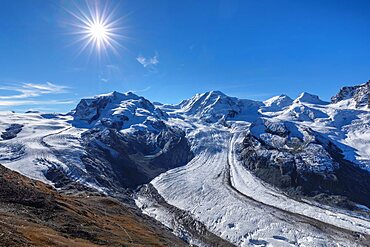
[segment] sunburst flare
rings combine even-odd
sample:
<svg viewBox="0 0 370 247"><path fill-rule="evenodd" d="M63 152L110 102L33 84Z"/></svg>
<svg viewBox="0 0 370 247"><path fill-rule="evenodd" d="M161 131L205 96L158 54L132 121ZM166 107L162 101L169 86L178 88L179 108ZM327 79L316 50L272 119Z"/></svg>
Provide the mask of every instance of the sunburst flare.
<svg viewBox="0 0 370 247"><path fill-rule="evenodd" d="M117 48L122 46L118 41L124 37L121 33L123 28L118 25L122 18L118 19L114 19L114 10L109 9L107 5L102 6L97 2L88 1L84 9L79 6L76 6L75 11L66 10L72 15L73 19L72 25L74 30L72 33L77 35L80 37L75 41L82 44L80 53L89 48L91 54L94 50L99 54L108 50L113 50L113 52L117 53Z"/></svg>

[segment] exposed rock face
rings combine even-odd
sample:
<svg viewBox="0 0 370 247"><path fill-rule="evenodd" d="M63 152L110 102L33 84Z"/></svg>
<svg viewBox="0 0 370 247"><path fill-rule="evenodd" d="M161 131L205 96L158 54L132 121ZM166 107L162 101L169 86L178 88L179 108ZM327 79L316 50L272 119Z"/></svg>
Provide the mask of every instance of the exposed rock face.
<svg viewBox="0 0 370 247"><path fill-rule="evenodd" d="M348 100L349 100L353 101L354 105L356 108L363 107L365 106L370 107L370 96L369 98L370 90L370 81L367 81L369 82L359 85L355 86L343 87L339 92L339 93L331 98L332 103L337 103L341 101Z"/></svg>
<svg viewBox="0 0 370 247"><path fill-rule="evenodd" d="M162 123L162 129L156 133L145 130L140 130L127 134L123 134L116 130L111 128L106 128L102 130L96 129L89 130L83 134L83 140L86 146L87 153L82 159L89 173L93 175L99 184L104 187L111 188L129 187L132 188L150 181L159 174L172 168L184 165L193 157L187 140L183 131L168 127Z"/></svg>
<svg viewBox="0 0 370 247"><path fill-rule="evenodd" d="M1 134L1 138L4 140L9 140L15 138L19 132L20 133L22 131L23 125L19 124L12 124L7 128L6 128L4 132Z"/></svg>
<svg viewBox="0 0 370 247"><path fill-rule="evenodd" d="M289 122L274 122L264 119L254 123L251 127L250 133L245 138L240 153L245 167L250 170L257 176L262 179L289 192L293 195L302 195L314 197L321 199L325 198L327 203L336 204L350 208L355 208L355 204L347 200L355 201L365 205L370 206L370 191L367 189L370 185L370 174L361 170L346 160L344 160L340 150L329 140L323 137L318 133L308 128L302 129Z"/></svg>
<svg viewBox="0 0 370 247"><path fill-rule="evenodd" d="M193 157L187 140L183 131L177 128L167 126L163 120L167 119L167 115L147 100L132 93L121 94L117 92L96 97L92 99L83 99L78 105L73 115L74 119L73 124L77 126L81 125L90 128L82 136L81 142L86 152L81 159L86 168L89 180L94 184L116 192L124 188L134 188L139 185L147 183L156 176L172 168L184 165ZM52 176L61 176L60 171L52 171Z"/></svg>
<svg viewBox="0 0 370 247"><path fill-rule="evenodd" d="M252 125L250 133L244 141L244 145L249 148L245 149L244 156L246 159L245 163L248 167L253 169L266 165L271 161L270 165L275 165L279 167L282 173L294 171L302 173L309 173L324 174L328 175L333 172L338 165L330 156L321 145L318 144L314 136L309 129L299 129L295 126L291 124L282 122L272 122L265 119L260 120ZM252 162L258 157L262 158Z"/></svg>

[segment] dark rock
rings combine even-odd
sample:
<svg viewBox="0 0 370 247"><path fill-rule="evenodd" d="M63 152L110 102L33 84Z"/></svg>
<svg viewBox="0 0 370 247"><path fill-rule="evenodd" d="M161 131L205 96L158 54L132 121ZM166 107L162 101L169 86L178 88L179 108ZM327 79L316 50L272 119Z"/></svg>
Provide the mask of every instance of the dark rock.
<svg viewBox="0 0 370 247"><path fill-rule="evenodd" d="M353 99L354 102L356 107L361 107L366 106L370 107L370 96L369 98L370 90L370 81L367 82L361 85L344 87L340 90L338 94L337 94L331 98L332 103L337 103L343 100L349 99Z"/></svg>
<svg viewBox="0 0 370 247"><path fill-rule="evenodd" d="M24 126L21 124L11 124L10 126L6 128L4 132L1 134L1 138L4 140L7 140L12 139L16 137L18 133L22 132L21 131Z"/></svg>
<svg viewBox="0 0 370 247"><path fill-rule="evenodd" d="M290 194L296 196L306 196L323 202L329 204L350 209L354 209L354 202L370 207L370 173L361 169L345 159L339 148L332 142L319 134L311 130L307 130L305 135L311 137L304 140L288 135L288 131L283 132L283 124L278 128L275 127L271 128L263 122L265 129L258 128L259 132L252 129L259 124L252 125L251 132L244 139L240 154L241 159L245 167L253 172L256 176L269 183L284 190ZM266 139L266 135L263 131L267 132L270 136ZM318 165L323 167L314 167ZM278 140L274 142L274 138Z"/></svg>
<svg viewBox="0 0 370 247"><path fill-rule="evenodd" d="M163 122L156 122L158 133L147 131L138 131L124 135L113 128L106 128L96 131L97 130L88 131L83 134L83 142L87 153L82 159L87 171L101 186L109 188L128 187L133 188L137 186L148 182L161 173L170 169L180 166L185 165L193 156L190 150L190 146L182 130L167 127Z"/></svg>

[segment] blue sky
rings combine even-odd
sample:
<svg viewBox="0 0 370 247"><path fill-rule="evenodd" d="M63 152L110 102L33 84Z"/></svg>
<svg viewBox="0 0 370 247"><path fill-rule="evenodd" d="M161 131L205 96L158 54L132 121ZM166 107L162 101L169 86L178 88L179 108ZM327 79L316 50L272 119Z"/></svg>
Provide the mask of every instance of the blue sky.
<svg viewBox="0 0 370 247"><path fill-rule="evenodd" d="M117 38L116 52L109 48L99 52L86 49L81 52L82 42L75 42L81 37L74 34L76 20L70 13L77 13L77 7L84 12L88 11L85 1L57 0L2 0L0 11L0 109L21 111L31 109L46 111L68 111L74 107L80 98L113 91L133 91L151 100L166 103L176 103L197 93L212 90L220 90L229 95L259 100L263 100L275 95L285 93L294 98L302 91L308 91L327 100L343 86L361 83L370 80L370 2L366 0L289 1L285 0L221 0L155 1L147 0L125 1L98 1L97 7L107 6L112 12L112 20L118 20L116 33L123 36ZM95 4L89 0L89 5Z"/></svg>

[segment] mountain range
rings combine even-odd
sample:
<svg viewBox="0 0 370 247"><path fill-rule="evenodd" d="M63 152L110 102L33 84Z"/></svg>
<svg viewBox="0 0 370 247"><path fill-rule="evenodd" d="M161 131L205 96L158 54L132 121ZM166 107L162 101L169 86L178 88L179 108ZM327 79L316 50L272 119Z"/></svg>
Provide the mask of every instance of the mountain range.
<svg viewBox="0 0 370 247"><path fill-rule="evenodd" d="M62 239L48 244L63 246L92 246L88 244L115 246L129 245L160 246L178 246L190 244L200 246L370 246L370 81L359 85L343 88L327 102L305 91L294 100L286 95L279 95L262 102L231 97L219 91L212 91L196 95L175 105L155 103L133 93L114 92L80 100L75 109L65 114L54 114L31 111L23 113L0 112L0 162L3 166L0 175L0 201L4 206L0 216L0 225L1 245L18 244L18 246L48 245L46 237L36 238L31 225L26 225L27 231L22 229L25 219L38 218L34 223L48 230L53 239ZM13 214L18 220L12 223L12 229L19 234L19 241L6 231ZM103 226L98 222L103 216L100 207L106 207L111 211L106 217L107 225ZM68 217L81 224L83 229L67 227ZM8 191L18 191L30 200L14 195ZM113 231L118 239L108 240L109 231ZM89 217L79 219L80 211L85 212ZM10 208L29 212L20 215ZM119 241L120 237L128 241Z"/></svg>

